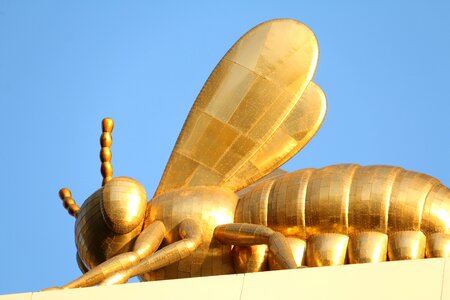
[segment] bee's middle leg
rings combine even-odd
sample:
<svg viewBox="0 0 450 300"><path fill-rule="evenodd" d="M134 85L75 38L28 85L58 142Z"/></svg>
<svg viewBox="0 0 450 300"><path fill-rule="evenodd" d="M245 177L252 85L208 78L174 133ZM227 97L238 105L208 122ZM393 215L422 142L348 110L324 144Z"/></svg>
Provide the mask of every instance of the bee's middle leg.
<svg viewBox="0 0 450 300"><path fill-rule="evenodd" d="M233 223L231 224L221 225L215 228L214 235L221 243L239 246L250 246L254 245L265 244L269 246L269 250L280 267L284 269L293 269L297 268L297 264L295 260L290 246L286 238L283 234L274 231L267 226L254 224L242 223Z"/></svg>
<svg viewBox="0 0 450 300"><path fill-rule="evenodd" d="M113 274L101 282L100 285L112 285L127 282L129 278L156 270L178 261L189 256L201 245L202 239L202 231L200 225L195 221L191 219L184 219L179 226L179 234L182 240L180 240L168 245L142 260L136 265Z"/></svg>
<svg viewBox="0 0 450 300"><path fill-rule="evenodd" d="M155 221L148 226L139 236L134 244L133 251L120 254L113 257L90 270L78 278L62 287L65 288L69 288L86 287L95 285L114 273L119 272L139 263L143 259L154 253L160 245L163 239L166 230L164 224L160 221Z"/></svg>

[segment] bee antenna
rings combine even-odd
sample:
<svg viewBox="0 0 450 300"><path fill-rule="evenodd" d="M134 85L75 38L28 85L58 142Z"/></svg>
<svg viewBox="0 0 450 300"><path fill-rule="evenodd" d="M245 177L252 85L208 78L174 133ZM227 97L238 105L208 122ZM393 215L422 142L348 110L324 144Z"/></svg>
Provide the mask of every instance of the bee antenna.
<svg viewBox="0 0 450 300"><path fill-rule="evenodd" d="M103 132L100 138L100 143L101 147L100 154L100 159L102 163L101 166L101 173L103 177L102 186L104 186L108 181L112 179L113 172L113 168L111 163L112 153L110 148L112 144L112 135L111 135L114 125L113 119L109 118L104 118L102 121L102 128Z"/></svg>
<svg viewBox="0 0 450 300"><path fill-rule="evenodd" d="M64 208L68 211L70 215L75 217L76 218L80 209L80 208L76 203L72 197L72 195L71 191L67 188L61 188L59 192L59 196L63 203Z"/></svg>

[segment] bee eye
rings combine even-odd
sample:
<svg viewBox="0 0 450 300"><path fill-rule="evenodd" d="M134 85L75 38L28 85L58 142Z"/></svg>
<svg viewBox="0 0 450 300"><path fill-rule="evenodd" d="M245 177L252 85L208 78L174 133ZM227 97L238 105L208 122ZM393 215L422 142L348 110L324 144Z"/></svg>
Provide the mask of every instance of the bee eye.
<svg viewBox="0 0 450 300"><path fill-rule="evenodd" d="M130 232L142 223L144 218L146 208L147 200L145 189L140 183L133 179L128 177L115 177L106 183L102 191L101 210L108 227L116 233L123 234Z"/></svg>

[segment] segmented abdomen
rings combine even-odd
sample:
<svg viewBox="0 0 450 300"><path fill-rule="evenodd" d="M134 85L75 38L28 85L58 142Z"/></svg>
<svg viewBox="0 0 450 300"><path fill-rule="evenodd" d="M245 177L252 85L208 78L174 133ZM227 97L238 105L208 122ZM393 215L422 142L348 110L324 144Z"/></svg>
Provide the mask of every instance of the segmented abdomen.
<svg viewBox="0 0 450 300"><path fill-rule="evenodd" d="M408 258L408 252L421 251L420 242L425 249L425 235L431 240L434 233L448 234L450 226L450 190L433 177L423 174L389 166L368 166L364 167L352 164L340 164L318 169L306 169L284 174L256 184L240 197L235 216L235 223L252 223L266 225L286 235L308 241L308 247L311 240L319 238L315 247L325 247L329 240L349 236L352 251L368 251L364 247L377 247L368 245L367 232L378 239L389 236L390 259ZM444 256L439 251L432 254L432 248L428 256ZM375 239L370 238L372 245ZM442 239L438 242L442 245Z"/></svg>

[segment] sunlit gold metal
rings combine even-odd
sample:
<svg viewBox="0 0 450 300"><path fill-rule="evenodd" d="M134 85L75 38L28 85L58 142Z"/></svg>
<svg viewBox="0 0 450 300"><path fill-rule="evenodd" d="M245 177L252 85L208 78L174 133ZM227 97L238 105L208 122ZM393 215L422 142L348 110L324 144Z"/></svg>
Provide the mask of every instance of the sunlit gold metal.
<svg viewBox="0 0 450 300"><path fill-rule="evenodd" d="M348 236L342 234L334 233L322 233L313 236L308 240L306 256L307 261L307 265L313 267L328 266L332 266L341 265L345 263L346 253L347 255Z"/></svg>
<svg viewBox="0 0 450 300"><path fill-rule="evenodd" d="M289 238L286 238L288 242L296 263L297 268L301 268L300 267L305 265L306 242L303 240L297 238L291 237L287 237ZM270 270L278 270L283 269L277 262L271 254L272 253L269 253L268 260Z"/></svg>
<svg viewBox="0 0 450 300"><path fill-rule="evenodd" d="M442 233L433 233L428 236L426 242L426 257L430 258L439 257L450 257L450 234Z"/></svg>
<svg viewBox="0 0 450 300"><path fill-rule="evenodd" d="M116 255L96 266L96 267L89 271L81 277L65 285L64 288L84 287L94 285L105 279L109 276L121 271L123 271L132 266L137 264L138 262L154 253L160 245L164 237L165 229L164 225L161 221L156 221L146 228L137 239L132 250L127 252ZM79 259L80 269L84 264L83 260ZM88 270L91 268L85 268Z"/></svg>
<svg viewBox="0 0 450 300"><path fill-rule="evenodd" d="M227 53L213 71L193 106L178 139L157 190L156 195L172 189L193 186L220 186L233 190L237 190L254 182L271 171L274 163L282 164L284 157L278 153L288 154L308 133L299 134L297 127L291 128L298 136L282 125L294 109L313 76L318 61L318 45L313 32L301 23L286 19L280 19L260 24L242 37ZM281 138L284 143L272 156L273 148L270 144L273 138ZM319 115L324 113L319 110Z"/></svg>
<svg viewBox="0 0 450 300"><path fill-rule="evenodd" d="M234 246L232 252L234 265L236 273L243 273L264 271L269 269L272 270L280 270L284 268L279 265L274 254L269 250L268 246L264 244L248 246ZM290 248L297 268L305 265L305 261L306 241L293 237L288 237L286 240Z"/></svg>
<svg viewBox="0 0 450 300"><path fill-rule="evenodd" d="M377 262L386 260L387 252L390 260L423 258L426 252L428 257L450 256L450 190L433 177L390 166L361 166L354 164L335 165L319 169L305 169L290 173L275 170L304 147L321 126L326 112L326 99L324 93L312 80L318 57L318 46L314 35L305 25L293 20L281 19L262 23L245 34L225 55L211 74L193 105L153 198L148 202L146 191L139 182L128 177L112 177L111 152L113 122L110 118L103 119L100 156L103 185L78 208L67 189L62 189L60 195L65 207L76 217L75 232L78 264L84 275L63 287L67 288L124 283L133 275L145 280L154 280L248 272L309 266L339 265L349 263Z"/></svg>
<svg viewBox="0 0 450 300"><path fill-rule="evenodd" d="M60 199L64 202L63 203L64 208L68 211L70 215L75 217L76 218L80 209L72 197L71 191L70 190L66 188L62 188L59 192Z"/></svg>
<svg viewBox="0 0 450 300"><path fill-rule="evenodd" d="M234 268L236 273L246 273L264 271L268 270L268 259L269 253L268 246L264 244L259 245L247 246L234 246L232 250Z"/></svg>
<svg viewBox="0 0 450 300"><path fill-rule="evenodd" d="M164 267L141 275L144 280L172 279L177 278L201 276L220 274L229 274L234 272L231 254L231 247L221 243L213 238L214 229L219 225L232 223L235 207L238 200L236 194L229 190L216 187L192 187L174 190L159 195L151 200L151 208L146 218L146 222L151 223L157 220L162 221L166 228L166 232L164 240L164 245L170 245L177 242L181 239L179 232L180 223L187 219L191 219L197 221L202 230L201 243L191 255Z"/></svg>
<svg viewBox="0 0 450 300"><path fill-rule="evenodd" d="M112 144L112 135L111 135L114 125L114 121L110 118L104 118L102 122L102 128L103 132L100 138L101 149L100 152L100 159L102 163L101 166L101 173L103 177L102 186L104 186L108 181L112 179L113 171L111 161L112 157L112 153L110 148Z"/></svg>
<svg viewBox="0 0 450 300"><path fill-rule="evenodd" d="M81 259L85 265L89 269L118 254L131 250L135 239L141 234L146 204L146 196L144 188L136 181L127 177L115 177L98 190L85 201L80 210L75 225L75 233L77 249Z"/></svg>
<svg viewBox="0 0 450 300"><path fill-rule="evenodd" d="M387 251L388 237L386 234L378 232L361 232L357 233L350 237L348 248L348 258L350 264L363 263L368 263L381 262L386 261L387 257Z"/></svg>
<svg viewBox="0 0 450 300"><path fill-rule="evenodd" d="M425 257L426 237L421 231L399 231L389 235L388 246L388 252L389 260L398 260L419 259Z"/></svg>
<svg viewBox="0 0 450 300"><path fill-rule="evenodd" d="M232 224L217 226L214 233L215 237L222 243L240 246L249 246L257 244L266 244L275 261L284 269L288 269L296 268L297 266L288 242L283 234L276 232L265 226L245 223L236 223Z"/></svg>
<svg viewBox="0 0 450 300"><path fill-rule="evenodd" d="M176 263L185 258L191 257L194 252L202 243L202 229L199 224L199 223L191 219L185 219L179 223L179 235L181 240L176 241L154 253L154 254L143 259L139 263L129 268L124 268L123 270L104 280L100 285L107 285L126 282L131 277L162 268L171 264Z"/></svg>

